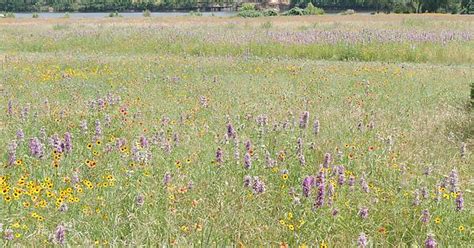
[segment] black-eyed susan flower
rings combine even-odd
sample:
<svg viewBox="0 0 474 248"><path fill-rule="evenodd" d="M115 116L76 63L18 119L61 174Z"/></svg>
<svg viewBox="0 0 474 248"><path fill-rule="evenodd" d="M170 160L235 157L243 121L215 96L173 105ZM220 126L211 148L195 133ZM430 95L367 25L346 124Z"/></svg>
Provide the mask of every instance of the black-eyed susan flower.
<svg viewBox="0 0 474 248"><path fill-rule="evenodd" d="M289 224L288 227L288 228L290 231L294 231L295 229L294 225L293 224Z"/></svg>

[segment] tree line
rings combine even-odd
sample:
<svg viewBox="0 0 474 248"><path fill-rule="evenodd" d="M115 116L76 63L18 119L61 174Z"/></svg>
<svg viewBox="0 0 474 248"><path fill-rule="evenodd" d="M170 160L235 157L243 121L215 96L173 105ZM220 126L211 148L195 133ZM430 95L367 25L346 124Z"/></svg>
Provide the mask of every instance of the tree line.
<svg viewBox="0 0 474 248"><path fill-rule="evenodd" d="M190 9L195 8L201 5L226 4L235 2L232 0L0 0L0 11L21 12L43 12L51 9L57 12L92 12L115 11L148 10L153 11L179 9Z"/></svg>
<svg viewBox="0 0 474 248"><path fill-rule="evenodd" d="M156 11L160 10L193 9L204 6L230 4L237 4L241 0L0 0L0 11L19 12L38 12L47 11L51 9L58 12L74 11L87 12L146 10ZM304 8L310 3L318 7L326 9L354 9L389 12L406 13L442 12L447 13L465 13L474 8L474 0L291 0L290 5ZM268 0L255 0L258 4Z"/></svg>
<svg viewBox="0 0 474 248"><path fill-rule="evenodd" d="M467 13L474 8L474 0L293 0L292 4L304 6L311 2L314 5L326 9L357 9L381 12L412 13L438 12L441 13Z"/></svg>

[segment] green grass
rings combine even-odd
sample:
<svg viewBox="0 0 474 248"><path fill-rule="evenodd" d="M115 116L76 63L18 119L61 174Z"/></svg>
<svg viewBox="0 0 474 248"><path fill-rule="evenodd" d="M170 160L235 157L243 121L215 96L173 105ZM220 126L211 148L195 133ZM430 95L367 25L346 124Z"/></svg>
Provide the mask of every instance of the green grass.
<svg viewBox="0 0 474 248"><path fill-rule="evenodd" d="M472 112L466 111L472 80L472 42L455 42L443 46L432 43L420 44L410 52L407 44L375 44L350 46L302 45L287 46L256 41L246 45L223 40L211 46L206 45L204 30L226 29L251 35L261 22L244 25L241 20L232 29L226 18L215 23L194 25L176 22L177 35L173 37L172 28L161 30L135 23L125 28L114 22L38 23L35 29L22 26L0 26L2 47L1 85L5 96L0 100L1 112L7 113L8 99L13 102L13 116L1 114L0 121L2 156L0 174L8 178L0 184L0 190L10 186L10 190L0 198L0 223L20 236L10 241L0 239L0 244L10 246L53 245L49 238L60 223L67 227L66 243L71 246L199 246L278 246L283 243L291 246L327 244L331 247L355 247L360 232L366 233L370 246L423 246L427 233L434 233L439 246L472 247L472 133L466 132L472 124ZM301 195L303 177L317 174L327 152L333 155L335 165L342 165L356 177L355 190L337 184L337 177L327 172L327 183L336 183L334 205L312 210L317 188L308 199ZM58 169L53 167L53 150L46 141L44 159L33 158L28 151L28 138L40 137L40 127L45 127L48 136L70 132L73 137L73 152L61 156ZM455 167L459 175L459 190L464 193L464 211L457 211L453 196L449 194L438 203L434 199L437 185ZM146 150L153 155L146 163L133 162L131 151L143 134L151 143ZM20 128L25 132L25 141L19 144L16 155L23 164L8 166L7 147ZM245 175L257 176L267 184L265 194L255 194L242 183ZM89 108L91 99L105 98L108 93L121 97L120 103L98 110ZM238 133L240 159L234 160L235 141L225 139L226 125L230 121ZM244 169L245 141L251 140L254 152L251 169ZM61 190L72 189L65 200L69 211L59 212L56 203ZM419 206L413 206L414 191L423 187L429 190L428 199L422 199ZM305 167L300 165L296 151L297 140L300 136L304 142ZM310 123L307 129L298 128L299 117L303 111L310 111ZM103 135L99 146L93 139L96 119L102 123ZM16 183L21 176L41 188L40 193ZM278 163L275 168L266 168L265 155L267 150ZM370 187L369 194L362 191L359 181L364 172ZM117 138L126 139L127 153L114 148ZM261 113L268 116L268 125L260 128L255 120ZM432 216L428 224L420 223L421 212L427 208ZM220 166L214 161L218 146L223 150L224 163ZM4 197L12 195L15 188L25 189L22 195L7 202ZM268 30L278 31L297 26L274 23ZM369 207L369 218L361 219L357 214L361 207ZM321 122L320 134L314 136L312 126L315 119ZM77 170L81 181L76 186L68 181ZM166 172L173 174L171 183L165 187L162 182ZM79 127L82 120L88 121L88 132L84 135ZM466 157L460 158L461 142L467 143ZM196 28L200 31L193 37L180 32ZM441 24L435 21L422 24L428 30ZM48 177L54 182L51 189L41 183ZM138 195L144 195L144 206L135 204ZM344 23L330 28L343 30L352 24ZM21 110L29 105L29 115L22 119ZM88 168L86 160L96 160L97 167ZM201 95L209 101L206 108L199 103ZM277 159L281 150L286 153L283 162ZM433 168L429 176L422 175L426 167ZM172 147L170 154L162 147L169 143ZM87 189L86 180L93 182L94 189ZM334 218L330 212L336 208L340 213ZM390 147L386 141L390 136L395 143ZM283 179L282 170L288 170L288 179ZM163 117L170 118L170 124L162 124ZM367 23L368 27L380 28L377 23ZM106 126L106 115L111 117L110 125ZM32 217L33 211L45 219ZM175 133L180 137L178 143L173 140ZM67 202L76 196L80 202ZM300 198L300 204L294 204L294 197ZM288 194L293 186L297 195ZM372 121L375 125L374 130L367 127ZM185 191L191 180L194 187ZM360 122L363 127L362 132L356 128ZM284 122L290 123L287 129L282 128ZM46 207L38 205L44 198ZM343 153L338 158L336 148Z"/></svg>

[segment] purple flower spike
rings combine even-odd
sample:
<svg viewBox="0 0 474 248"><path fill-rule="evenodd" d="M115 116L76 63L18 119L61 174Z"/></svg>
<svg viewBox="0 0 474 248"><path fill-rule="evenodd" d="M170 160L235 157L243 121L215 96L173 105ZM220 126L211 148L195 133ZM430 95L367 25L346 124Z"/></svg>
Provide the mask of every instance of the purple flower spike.
<svg viewBox="0 0 474 248"><path fill-rule="evenodd" d="M361 233L358 238L358 241L357 242L359 247L364 248L367 246L367 238L365 234L366 233Z"/></svg>
<svg viewBox="0 0 474 248"><path fill-rule="evenodd" d="M23 141L25 136L23 130L21 129L19 129L16 134L17 138L17 140L21 142Z"/></svg>
<svg viewBox="0 0 474 248"><path fill-rule="evenodd" d="M231 138L235 139L236 137L236 133L234 128L232 124L230 123L228 123L227 126L227 135L230 139Z"/></svg>
<svg viewBox="0 0 474 248"><path fill-rule="evenodd" d="M455 200L456 206L456 210L459 211L463 210L464 208L464 204L463 193L461 192L459 192Z"/></svg>
<svg viewBox="0 0 474 248"><path fill-rule="evenodd" d="M253 184L252 186L254 194L261 194L265 192L266 188L265 183L258 178L259 177L254 177Z"/></svg>
<svg viewBox="0 0 474 248"><path fill-rule="evenodd" d="M430 220L430 214L428 209L426 209L422 211L422 215L421 222L425 224L427 224Z"/></svg>
<svg viewBox="0 0 474 248"><path fill-rule="evenodd" d="M14 140L13 140L9 143L8 148L8 165L10 166L14 164L16 160L16 152L18 145L16 141Z"/></svg>
<svg viewBox="0 0 474 248"><path fill-rule="evenodd" d="M30 154L35 157L38 158L42 158L44 154L44 147L43 145L38 138L34 137L35 138L30 139L29 144Z"/></svg>
<svg viewBox="0 0 474 248"><path fill-rule="evenodd" d="M72 152L73 147L72 144L72 137L70 133L68 132L66 132L64 136L64 150L67 154L68 153Z"/></svg>
<svg viewBox="0 0 474 248"><path fill-rule="evenodd" d="M435 248L437 247L437 243L435 239L434 240L434 235L432 234L428 234L427 239L425 241L425 248Z"/></svg>
<svg viewBox="0 0 474 248"><path fill-rule="evenodd" d="M143 148L147 148L149 144L148 140L145 135L142 135L140 138L140 146Z"/></svg>
<svg viewBox="0 0 474 248"><path fill-rule="evenodd" d="M326 153L324 157L323 167L325 168L329 168L330 165L332 161L332 158L330 153Z"/></svg>
<svg viewBox="0 0 474 248"><path fill-rule="evenodd" d="M220 164L223 163L223 153L221 148L219 147L216 152L216 162Z"/></svg>
<svg viewBox="0 0 474 248"><path fill-rule="evenodd" d="M300 128L304 129L305 128L308 126L309 118L309 113L308 111L304 111L301 115L300 117L300 121L299 124Z"/></svg>
<svg viewBox="0 0 474 248"><path fill-rule="evenodd" d="M136 198L136 204L138 207L142 207L144 205L145 201L144 195L143 194L139 194Z"/></svg>
<svg viewBox="0 0 474 248"><path fill-rule="evenodd" d="M317 196L315 200L314 207L316 209L320 208L324 205L325 191L325 185L324 183L320 183L318 187L318 191Z"/></svg>
<svg viewBox="0 0 474 248"><path fill-rule="evenodd" d="M62 225L60 225L56 228L54 236L54 241L59 244L64 244L65 240L66 228Z"/></svg>
<svg viewBox="0 0 474 248"><path fill-rule="evenodd" d="M101 122L98 120L96 120L95 123L95 139L97 140L101 139L102 135L102 133Z"/></svg>
<svg viewBox="0 0 474 248"><path fill-rule="evenodd" d="M303 196L308 197L309 197L311 190L312 187L314 183L314 177L310 176L306 176L303 181L302 185L303 191Z"/></svg>
<svg viewBox="0 0 474 248"><path fill-rule="evenodd" d="M247 175L245 177L244 175L243 183L244 187L249 187L251 184L252 179L251 176Z"/></svg>
<svg viewBox="0 0 474 248"><path fill-rule="evenodd" d="M319 120L315 120L313 127L313 131L315 135L319 134L320 130L320 124Z"/></svg>
<svg viewBox="0 0 474 248"><path fill-rule="evenodd" d="M369 211L367 207L362 207L359 211L359 213L358 213L361 218L363 219L367 219L368 217L368 211Z"/></svg>
<svg viewBox="0 0 474 248"><path fill-rule="evenodd" d="M4 233L4 238L5 240L9 240L10 241L14 239L14 233L12 229L6 229Z"/></svg>
<svg viewBox="0 0 474 248"><path fill-rule="evenodd" d="M166 172L163 178L163 184L166 186L171 182L172 176L170 172Z"/></svg>
<svg viewBox="0 0 474 248"><path fill-rule="evenodd" d="M252 164L251 157L249 153L246 153L244 157L244 165L245 169L250 169Z"/></svg>

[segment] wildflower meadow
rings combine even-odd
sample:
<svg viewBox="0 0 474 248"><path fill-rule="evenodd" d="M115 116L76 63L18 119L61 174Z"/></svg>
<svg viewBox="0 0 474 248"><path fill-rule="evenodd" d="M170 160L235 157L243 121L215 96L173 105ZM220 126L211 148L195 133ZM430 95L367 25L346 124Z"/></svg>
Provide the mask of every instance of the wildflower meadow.
<svg viewBox="0 0 474 248"><path fill-rule="evenodd" d="M470 97L471 85L474 81L474 16L436 14L408 15L375 15L276 17L255 18L186 16L178 17L72 19L71 18L0 19L0 246L7 247L289 247L470 247L474 246L473 191L473 156L474 118Z"/></svg>

